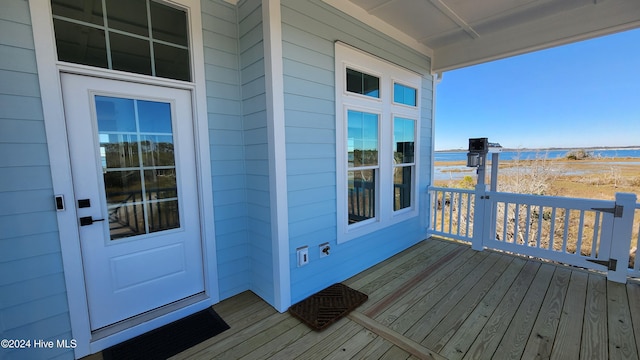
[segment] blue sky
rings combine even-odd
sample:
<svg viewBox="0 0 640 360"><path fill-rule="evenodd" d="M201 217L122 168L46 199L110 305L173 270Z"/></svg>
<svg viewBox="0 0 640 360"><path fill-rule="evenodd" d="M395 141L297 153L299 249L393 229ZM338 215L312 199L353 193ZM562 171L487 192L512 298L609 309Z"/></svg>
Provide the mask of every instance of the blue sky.
<svg viewBox="0 0 640 360"><path fill-rule="evenodd" d="M468 138L488 137L490 142L499 142L503 147L519 148L614 146L640 146L640 28L603 37L447 72L436 88L436 111L435 150L467 148Z"/></svg>

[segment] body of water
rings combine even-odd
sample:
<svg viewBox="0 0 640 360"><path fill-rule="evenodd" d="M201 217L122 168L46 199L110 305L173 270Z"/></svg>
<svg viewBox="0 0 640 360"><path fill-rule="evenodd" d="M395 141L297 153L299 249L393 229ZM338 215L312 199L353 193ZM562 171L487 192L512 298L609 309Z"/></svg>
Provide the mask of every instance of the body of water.
<svg viewBox="0 0 640 360"><path fill-rule="evenodd" d="M499 158L506 161L518 159L523 160L533 160L537 158L545 158L549 159L566 158L566 156L571 150L564 149L562 150L537 150L515 151L505 151L501 153ZM459 180L468 175L474 176L476 173L476 168L469 168L464 165L452 165L448 166L435 166L435 180ZM600 150L587 150L594 158L629 158L640 159L640 149L604 149ZM447 162L460 161L467 163L467 151L453 151L449 152L435 152L435 161ZM489 163L491 159L491 154L487 155ZM490 173L490 165L486 170Z"/></svg>
<svg viewBox="0 0 640 360"><path fill-rule="evenodd" d="M564 149L560 150L533 150L511 151L504 151L500 153L500 160L514 160L519 158L521 160L532 160L538 158L556 159L557 158L565 158L567 154L573 150ZM640 158L640 149L604 149L600 150L587 150L594 158ZM461 151L441 152L435 151L435 161L462 161L466 162L467 158L467 151ZM491 158L491 154L487 155L489 161Z"/></svg>

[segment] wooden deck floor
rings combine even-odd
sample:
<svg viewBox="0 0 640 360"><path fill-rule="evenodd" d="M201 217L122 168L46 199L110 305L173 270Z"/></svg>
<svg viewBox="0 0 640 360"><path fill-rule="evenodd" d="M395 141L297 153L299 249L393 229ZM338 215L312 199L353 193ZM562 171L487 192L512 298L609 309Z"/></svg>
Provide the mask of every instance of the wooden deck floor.
<svg viewBox="0 0 640 360"><path fill-rule="evenodd" d="M178 355L176 359L413 359L532 359L541 358L564 359L637 359L640 346L640 285L634 283L625 285L609 282L601 275L489 251L475 252L465 245L431 238L348 280L344 283L369 295L369 300L350 315L321 332L314 332L287 313L280 314L251 292L244 292L213 307L230 325L231 329Z"/></svg>

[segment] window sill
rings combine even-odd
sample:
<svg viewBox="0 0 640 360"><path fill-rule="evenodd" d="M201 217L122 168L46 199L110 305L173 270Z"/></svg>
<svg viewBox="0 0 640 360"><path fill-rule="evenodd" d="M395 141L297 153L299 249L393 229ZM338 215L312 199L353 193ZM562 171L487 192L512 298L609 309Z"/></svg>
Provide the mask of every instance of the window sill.
<svg viewBox="0 0 640 360"><path fill-rule="evenodd" d="M371 219L363 222L345 226L343 233L339 228L337 236L337 243L340 244L359 238L402 222L412 219L418 216L419 212L417 208L413 208L411 209L405 209L394 212L393 216L384 220L376 219L378 220Z"/></svg>

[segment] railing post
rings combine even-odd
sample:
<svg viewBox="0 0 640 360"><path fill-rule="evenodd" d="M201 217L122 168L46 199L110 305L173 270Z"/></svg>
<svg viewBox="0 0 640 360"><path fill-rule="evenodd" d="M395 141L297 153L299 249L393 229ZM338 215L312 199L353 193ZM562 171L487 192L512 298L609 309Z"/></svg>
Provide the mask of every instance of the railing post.
<svg viewBox="0 0 640 360"><path fill-rule="evenodd" d="M623 206L622 217L614 217L613 225L610 258L617 260L617 265L615 270L610 270L607 276L608 280L620 283L626 283L627 279L629 258L630 245L632 238L633 224L637 195L632 193L616 193L616 206Z"/></svg>
<svg viewBox="0 0 640 360"><path fill-rule="evenodd" d="M483 242L484 231L486 226L490 226L486 222L486 220L491 218L490 214L487 214L485 205L487 190L487 185L483 184L477 184L475 188L474 213L473 218L473 229L472 248L473 250L482 251L484 247Z"/></svg>

